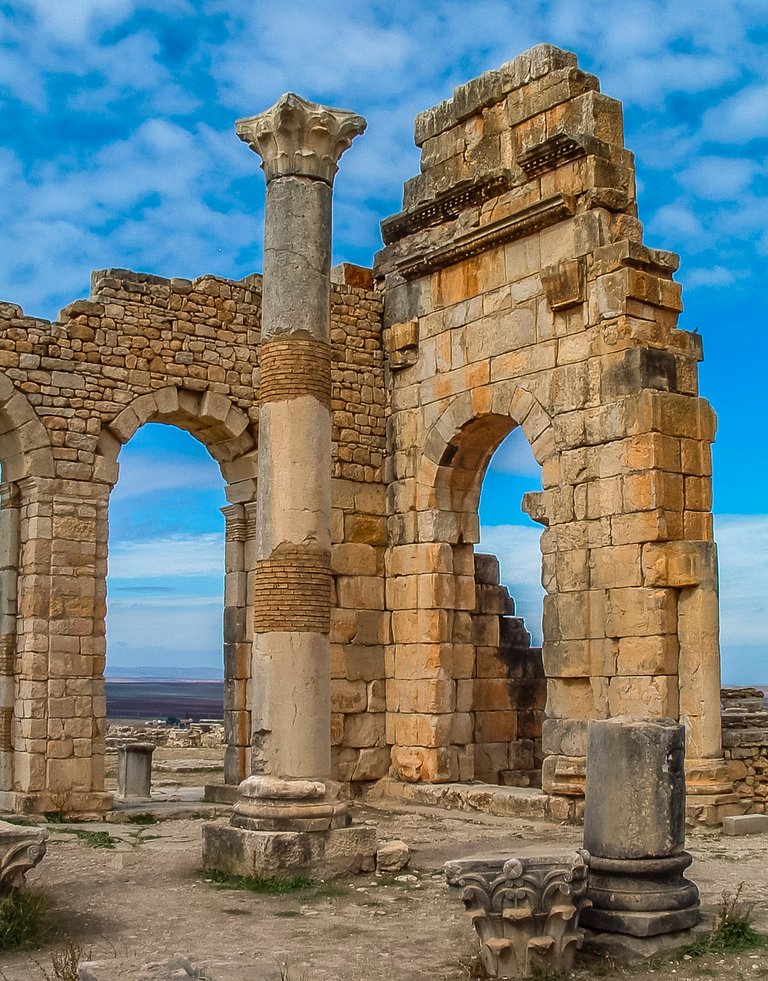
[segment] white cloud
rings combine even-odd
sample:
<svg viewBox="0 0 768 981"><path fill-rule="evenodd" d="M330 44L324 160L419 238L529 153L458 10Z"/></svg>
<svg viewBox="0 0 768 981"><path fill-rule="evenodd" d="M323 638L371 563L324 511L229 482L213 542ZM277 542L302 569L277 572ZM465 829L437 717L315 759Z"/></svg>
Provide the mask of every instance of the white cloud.
<svg viewBox="0 0 768 981"><path fill-rule="evenodd" d="M710 267L701 267L685 270L683 277L684 284L686 291L702 287L720 287L730 285L738 280L738 274L732 269L719 265L714 265Z"/></svg>
<svg viewBox="0 0 768 981"><path fill-rule="evenodd" d="M719 547L720 579L720 608L722 671L724 683L768 683L768 515L720 515L715 518L716 539Z"/></svg>
<svg viewBox="0 0 768 981"><path fill-rule="evenodd" d="M755 139L768 137L768 84L757 83L747 86L707 111L703 119L703 131L707 138L715 142L741 144Z"/></svg>
<svg viewBox="0 0 768 981"><path fill-rule="evenodd" d="M182 455L175 456L167 453L161 453L155 452L135 452L131 455L130 466L122 467L119 479L112 494L111 503L145 495L155 495L164 491L193 489L197 491L222 490L223 482L216 465L207 459L197 459Z"/></svg>
<svg viewBox="0 0 768 981"><path fill-rule="evenodd" d="M223 535L208 533L192 537L178 536L138 542L113 542L109 556L109 578L114 581L125 580L156 580L163 577L223 576L224 564L224 550Z"/></svg>
<svg viewBox="0 0 768 981"><path fill-rule="evenodd" d="M670 243L683 239L689 245L701 242L704 232L700 219L691 207L682 201L665 205L658 209L648 225L648 234L656 236L666 243Z"/></svg>
<svg viewBox="0 0 768 981"><path fill-rule="evenodd" d="M221 597L189 597L173 603L163 603L153 599L130 602L110 595L108 601L107 628L107 670L110 675L122 674L154 676L221 677L223 670L223 602Z"/></svg>
<svg viewBox="0 0 768 981"><path fill-rule="evenodd" d="M700 197L715 201L738 199L745 193L758 171L755 161L743 158L715 156L700 156L679 174L678 179L681 185Z"/></svg>

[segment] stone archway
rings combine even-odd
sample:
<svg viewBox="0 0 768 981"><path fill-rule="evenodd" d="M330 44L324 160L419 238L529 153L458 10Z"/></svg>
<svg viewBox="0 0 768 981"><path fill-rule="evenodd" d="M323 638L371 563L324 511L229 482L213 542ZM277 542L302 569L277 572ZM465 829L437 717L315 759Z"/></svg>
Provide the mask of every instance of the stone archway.
<svg viewBox="0 0 768 981"><path fill-rule="evenodd" d="M256 426L228 397L208 392L200 393L170 386L148 395L139 396L126 406L100 434L97 450L101 475L110 477L110 490L118 478L119 452L141 426L151 422L173 425L189 433L202 443L220 467L229 504L223 510L225 521L225 573L223 625L225 762L225 782L237 785L248 772L248 754L250 747L250 698L252 623L252 585L249 581L254 567L255 504L257 453ZM100 588L102 574L106 594L107 555L99 566Z"/></svg>
<svg viewBox="0 0 768 981"><path fill-rule="evenodd" d="M484 455L463 450L452 435L495 410L491 402L501 385L536 398L542 411L539 431L526 432L542 468L542 491L527 500L527 512L547 526L542 536L546 585L544 662L548 683L543 786L552 793L578 798L583 792L588 721L633 713L679 718L688 726L689 788L712 813L735 800L724 777L720 738L716 579L711 511L710 452L715 416L697 391L700 338L676 327L681 307L676 255L644 246L636 206L633 160L624 147L620 104L600 93L597 79L580 70L573 54L543 45L456 90L451 98L417 117L414 134L422 152L420 173L405 184L403 210L382 223L385 248L377 255L374 274L385 297L385 334L391 369L390 575L433 582L408 599L417 611L411 618L393 611L395 662L417 656L429 732L413 710L413 725L395 718L393 758L402 775L445 782L472 769L458 750L457 661L461 648L452 626L470 597L455 590L472 572L455 550L476 535L475 521L464 506L474 493ZM465 458L469 463L441 482L440 469Z"/></svg>
<svg viewBox="0 0 768 981"><path fill-rule="evenodd" d="M448 402L425 436L414 479L415 526L418 542L390 549L388 600L392 615L395 675L388 704L395 739L393 762L400 777L413 780L500 779L499 771L520 770L520 743L540 741L544 691L539 650L532 653L522 623L518 622L517 640L507 659L500 654L510 609L498 595L495 605L483 604L483 595L497 586L476 565L474 546L479 540L478 506L482 482L490 459L504 438L519 424L543 464L555 449L550 418L536 398L520 386L504 382L465 392Z"/></svg>

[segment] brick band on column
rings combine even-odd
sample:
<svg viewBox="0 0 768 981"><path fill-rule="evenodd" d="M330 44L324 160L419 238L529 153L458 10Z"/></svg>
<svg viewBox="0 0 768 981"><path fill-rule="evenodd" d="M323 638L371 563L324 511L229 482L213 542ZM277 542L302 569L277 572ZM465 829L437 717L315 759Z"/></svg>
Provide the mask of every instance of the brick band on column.
<svg viewBox="0 0 768 981"><path fill-rule="evenodd" d="M281 338L262 343L259 352L259 404L287 400L311 394L320 402L330 408L331 398L331 344L311 338Z"/></svg>
<svg viewBox="0 0 768 981"><path fill-rule="evenodd" d="M11 633L0 636L0 677L6 677L13 676L14 672L14 663L16 651L16 635Z"/></svg>
<svg viewBox="0 0 768 981"><path fill-rule="evenodd" d="M287 631L328 633L330 629L331 586L330 553L324 550L314 550L308 553L304 546L292 548L283 547L268 559L258 561L255 565L254 582L254 629L256 633Z"/></svg>
<svg viewBox="0 0 768 981"><path fill-rule="evenodd" d="M6 752L13 749L12 736L12 730L13 708L4 708L0 710L0 751Z"/></svg>

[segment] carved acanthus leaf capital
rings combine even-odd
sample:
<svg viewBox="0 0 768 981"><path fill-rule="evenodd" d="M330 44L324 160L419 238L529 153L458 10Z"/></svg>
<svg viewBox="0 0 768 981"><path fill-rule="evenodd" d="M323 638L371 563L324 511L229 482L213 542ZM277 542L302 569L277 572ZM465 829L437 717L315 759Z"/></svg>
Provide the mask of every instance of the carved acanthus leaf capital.
<svg viewBox="0 0 768 981"><path fill-rule="evenodd" d="M238 120L235 127L237 135L261 156L267 182L277 177L295 175L321 180L332 186L340 157L351 144L354 138L364 132L367 124L363 117L349 111L336 109L306 101L293 93L285 93L272 108L256 116Z"/></svg>

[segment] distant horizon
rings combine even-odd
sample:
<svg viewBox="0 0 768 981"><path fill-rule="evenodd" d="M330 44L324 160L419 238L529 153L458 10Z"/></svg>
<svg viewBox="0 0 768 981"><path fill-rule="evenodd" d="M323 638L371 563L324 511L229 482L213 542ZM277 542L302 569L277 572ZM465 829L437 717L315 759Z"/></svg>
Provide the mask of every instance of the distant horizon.
<svg viewBox="0 0 768 981"><path fill-rule="evenodd" d="M129 683L165 683L206 684L219 683L224 684L223 671L220 677L191 677L180 675L173 676L133 675L122 675L116 676L105 674L105 682L112 684ZM768 692L768 678L764 682L741 684L728 682L721 679L721 687L746 688L760 688Z"/></svg>

